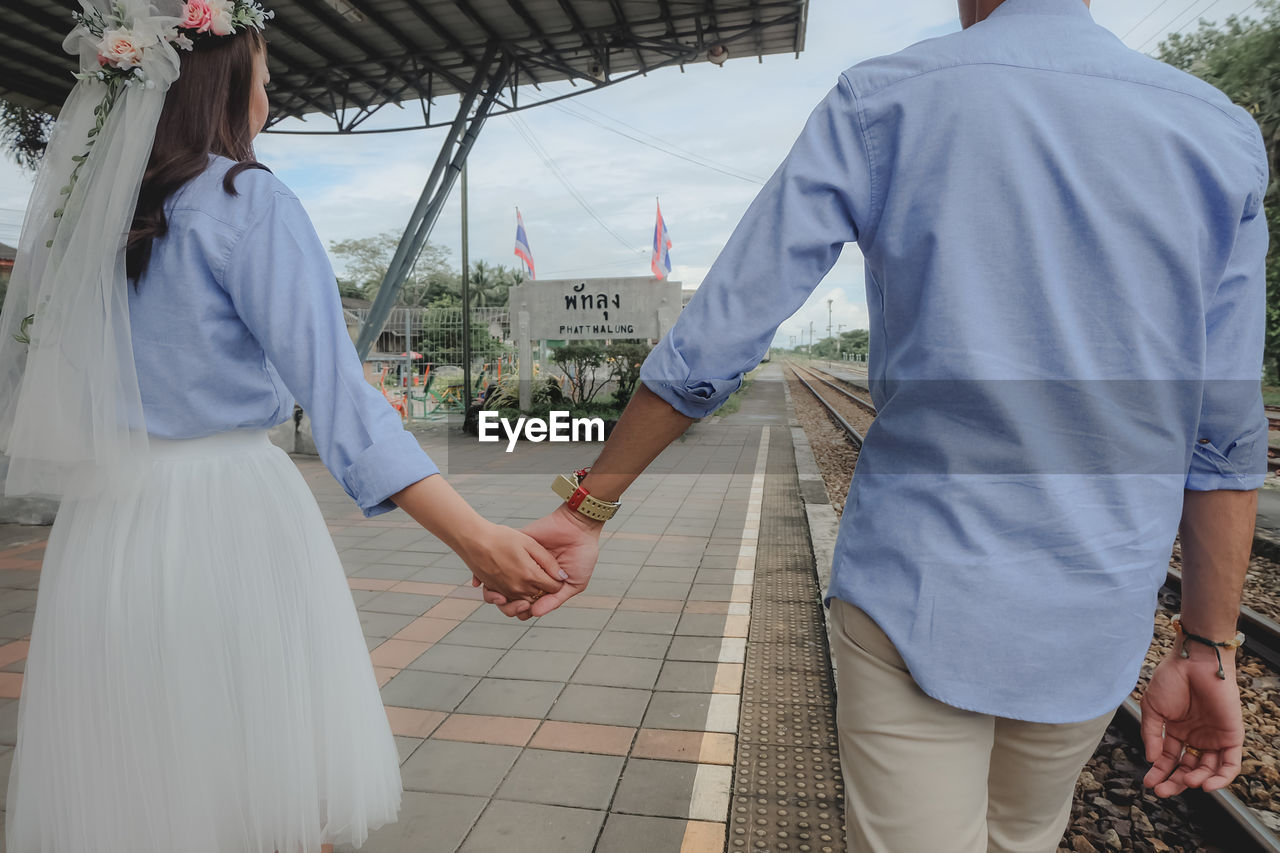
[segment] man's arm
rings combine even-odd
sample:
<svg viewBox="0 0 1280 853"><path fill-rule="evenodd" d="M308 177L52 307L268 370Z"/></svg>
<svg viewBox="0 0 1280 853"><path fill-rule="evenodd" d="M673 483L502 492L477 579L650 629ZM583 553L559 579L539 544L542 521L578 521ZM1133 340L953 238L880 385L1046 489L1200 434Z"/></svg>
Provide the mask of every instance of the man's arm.
<svg viewBox="0 0 1280 853"><path fill-rule="evenodd" d="M1173 796L1192 786L1210 791L1227 786L1240 770L1244 731L1235 667L1235 650L1211 648L1182 636L1157 668L1142 698L1142 735L1148 760L1154 763L1143 782L1159 796ZM1235 636L1243 585L1249 562L1257 503L1257 491L1222 490L1185 492L1180 531L1183 567L1182 620L1183 630L1219 643ZM1219 678L1219 658L1225 678Z"/></svg>
<svg viewBox="0 0 1280 853"><path fill-rule="evenodd" d="M836 261L845 245L859 239L860 229L875 218L870 157L858 99L848 78L843 76L813 112L785 160L758 194L687 307L642 365L637 390L583 484L594 497L616 501L643 470L695 420L712 414L741 384L743 374L761 361L779 325L801 307ZM485 594L511 616L543 615L586 587L597 556L600 525L563 506L523 529L549 549L571 576L559 593L546 595L532 607Z"/></svg>
<svg viewBox="0 0 1280 853"><path fill-rule="evenodd" d="M1258 499L1256 491L1217 490L1204 492L1188 490L1184 492L1184 503L1179 532L1182 549L1183 574L1182 591L1182 624L1187 631L1216 640L1227 640L1235 635L1244 582L1251 553ZM1213 658L1212 650L1204 646L1190 649L1192 655Z"/></svg>
<svg viewBox="0 0 1280 853"><path fill-rule="evenodd" d="M1205 295L1205 355L1201 409L1186 479L1180 531L1183 552L1182 635L1154 672L1142 698L1142 735L1148 760L1154 763L1143 782L1159 796L1174 796L1189 786L1213 790L1227 786L1240 770L1244 731L1235 671L1235 651L1188 640L1188 632L1213 642L1229 642L1235 634L1242 589L1250 555L1259 488L1265 479L1269 429L1260 390L1265 323L1265 260L1270 233L1261 204L1267 185L1265 149L1260 135L1256 138L1259 182L1246 204L1232 251L1216 290ZM1224 678L1219 677L1219 654Z"/></svg>
<svg viewBox="0 0 1280 853"><path fill-rule="evenodd" d="M640 382L636 392L621 416L595 463L581 483L590 494L607 501L618 501L629 486L667 446L687 430L695 420L683 414Z"/></svg>

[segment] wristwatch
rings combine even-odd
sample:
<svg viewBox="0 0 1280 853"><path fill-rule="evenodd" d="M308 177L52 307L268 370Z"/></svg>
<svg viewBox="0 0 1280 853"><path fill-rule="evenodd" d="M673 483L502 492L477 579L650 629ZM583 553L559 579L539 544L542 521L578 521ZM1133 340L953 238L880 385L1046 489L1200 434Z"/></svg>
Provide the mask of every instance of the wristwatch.
<svg viewBox="0 0 1280 853"><path fill-rule="evenodd" d="M569 507L589 518L603 522L611 518L621 506L621 502L607 502L592 496L579 483L590 469L584 468L577 471L572 476L558 475L551 485L553 492L565 499Z"/></svg>

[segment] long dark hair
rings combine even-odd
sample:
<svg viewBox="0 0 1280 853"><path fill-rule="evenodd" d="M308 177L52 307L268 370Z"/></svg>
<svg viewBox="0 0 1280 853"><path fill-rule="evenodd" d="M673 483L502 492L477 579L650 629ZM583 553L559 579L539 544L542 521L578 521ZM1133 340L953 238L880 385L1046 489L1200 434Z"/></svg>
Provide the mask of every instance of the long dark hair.
<svg viewBox="0 0 1280 853"><path fill-rule="evenodd" d="M243 170L267 168L255 160L249 116L250 98L257 52L267 49L265 40L259 30L249 26L233 36L201 38L191 52L182 52L180 75L168 91L155 135L152 151L141 185L126 251L126 272L135 285L149 264L153 240L168 233L168 224L163 205L170 195L206 169L210 152L237 161L224 177L223 189L235 196L234 180Z"/></svg>

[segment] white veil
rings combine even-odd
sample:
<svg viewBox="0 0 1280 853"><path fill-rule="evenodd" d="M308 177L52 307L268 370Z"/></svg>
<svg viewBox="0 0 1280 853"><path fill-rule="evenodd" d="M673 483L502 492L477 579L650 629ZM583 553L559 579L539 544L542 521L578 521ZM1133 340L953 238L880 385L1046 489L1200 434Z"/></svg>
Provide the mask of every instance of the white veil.
<svg viewBox="0 0 1280 853"><path fill-rule="evenodd" d="M182 0L80 0L86 14L113 15L122 9L125 26L144 48L139 65L142 80L122 88L102 118L109 86L99 78L98 40L81 24L64 40L64 50L78 56L83 74L61 109L28 206L16 260L0 320L0 450L10 457L4 493L71 498L90 494L106 482L138 470L147 452L147 437L132 349L124 249L166 91L179 74L179 56L162 34L179 24Z"/></svg>

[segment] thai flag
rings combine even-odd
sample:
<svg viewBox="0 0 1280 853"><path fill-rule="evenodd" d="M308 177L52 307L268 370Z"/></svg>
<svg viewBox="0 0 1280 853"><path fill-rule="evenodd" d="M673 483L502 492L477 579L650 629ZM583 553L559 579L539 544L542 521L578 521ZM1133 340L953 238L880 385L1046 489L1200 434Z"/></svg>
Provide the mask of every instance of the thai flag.
<svg viewBox="0 0 1280 853"><path fill-rule="evenodd" d="M654 232L653 245L653 254L651 262L651 268L654 275L659 279L664 279L670 272L672 268L669 251L673 245L663 218L659 204L657 208L657 215Z"/></svg>
<svg viewBox="0 0 1280 853"><path fill-rule="evenodd" d="M516 256L522 259L528 270L530 280L536 280L533 258L521 214L517 207L517 228L514 252Z"/></svg>

